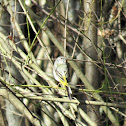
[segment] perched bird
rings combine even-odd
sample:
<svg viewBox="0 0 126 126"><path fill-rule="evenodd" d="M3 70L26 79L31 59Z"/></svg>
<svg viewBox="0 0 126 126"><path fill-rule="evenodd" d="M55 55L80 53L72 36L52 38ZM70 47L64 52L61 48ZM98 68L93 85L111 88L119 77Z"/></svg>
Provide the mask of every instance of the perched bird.
<svg viewBox="0 0 126 126"><path fill-rule="evenodd" d="M72 99L71 94L72 94L71 87L70 89L69 85L67 81L68 75L68 70L66 60L66 58L62 56L58 56L60 57L56 58L55 63L54 61L53 72L54 78L63 85L66 89L68 96L70 100Z"/></svg>

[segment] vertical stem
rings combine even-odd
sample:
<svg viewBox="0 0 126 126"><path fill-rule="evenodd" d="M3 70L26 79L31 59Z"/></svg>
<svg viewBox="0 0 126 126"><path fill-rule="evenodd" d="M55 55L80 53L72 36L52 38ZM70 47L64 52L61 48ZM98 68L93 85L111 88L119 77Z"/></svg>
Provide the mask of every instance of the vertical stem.
<svg viewBox="0 0 126 126"><path fill-rule="evenodd" d="M93 60L97 60L97 53L96 49L97 41L97 35L96 18L95 14L96 10L96 1L92 0L85 0L84 3L84 16L85 22L84 26L85 34L87 37L87 39L85 36L83 43L84 49L86 53L89 57L85 57L86 60L88 61ZM85 65L85 74L90 83L92 84L95 89L99 88L98 87L98 72L97 67L94 63L90 62L86 62ZM88 105L87 108L87 112L90 117L93 121L97 122L98 125L99 119L99 107L91 105ZM91 97L87 96L88 101L89 100L94 100Z"/></svg>

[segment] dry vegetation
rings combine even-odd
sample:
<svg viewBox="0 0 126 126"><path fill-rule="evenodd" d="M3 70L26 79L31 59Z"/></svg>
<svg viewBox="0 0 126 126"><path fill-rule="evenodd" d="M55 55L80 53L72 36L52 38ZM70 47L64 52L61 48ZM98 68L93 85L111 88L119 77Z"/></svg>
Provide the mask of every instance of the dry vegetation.
<svg viewBox="0 0 126 126"><path fill-rule="evenodd" d="M0 126L10 125L11 126L29 126L33 125L38 126L84 126L88 125L95 126L126 126L126 4L125 0L83 0L85 1L77 0L39 0L0 0L0 53L1 57L0 62L0 96ZM67 58L69 70L69 84L72 90L72 100L69 100L64 89L61 85L57 86L58 82L55 81L52 73L53 65L56 57L60 56L61 55Z"/></svg>

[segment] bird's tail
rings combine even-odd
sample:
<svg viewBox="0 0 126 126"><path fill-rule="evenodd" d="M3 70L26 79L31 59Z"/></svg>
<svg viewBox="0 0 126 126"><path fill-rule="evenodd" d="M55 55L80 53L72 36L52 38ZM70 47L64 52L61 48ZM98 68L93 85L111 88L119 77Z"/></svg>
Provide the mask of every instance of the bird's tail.
<svg viewBox="0 0 126 126"><path fill-rule="evenodd" d="M71 88L68 86L66 86L67 93L70 100L72 100L71 94L72 94Z"/></svg>

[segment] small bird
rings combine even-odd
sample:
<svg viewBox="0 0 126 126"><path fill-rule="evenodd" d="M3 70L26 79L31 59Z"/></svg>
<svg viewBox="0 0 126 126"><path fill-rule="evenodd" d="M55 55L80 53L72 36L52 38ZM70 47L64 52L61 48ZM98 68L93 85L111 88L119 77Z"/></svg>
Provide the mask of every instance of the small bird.
<svg viewBox="0 0 126 126"><path fill-rule="evenodd" d="M62 56L60 56L57 58L56 59L54 63L53 69L53 73L55 80L56 80L62 84L64 86L65 86L68 96L70 100L72 99L71 95L72 93L71 89L68 84L67 80L68 76L68 70L66 60L66 58Z"/></svg>

